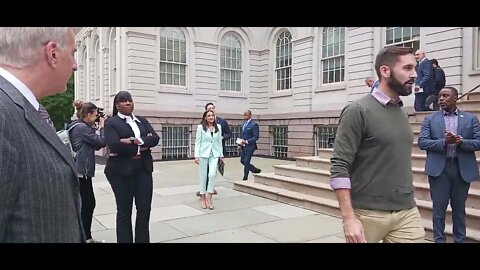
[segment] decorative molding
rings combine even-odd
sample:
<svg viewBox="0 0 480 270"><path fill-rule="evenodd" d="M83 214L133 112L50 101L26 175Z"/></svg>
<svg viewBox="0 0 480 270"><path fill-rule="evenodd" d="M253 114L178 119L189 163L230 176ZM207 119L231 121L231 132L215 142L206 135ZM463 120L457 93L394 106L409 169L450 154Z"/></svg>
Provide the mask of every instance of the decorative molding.
<svg viewBox="0 0 480 270"><path fill-rule="evenodd" d="M210 43L208 42L200 41L196 41L194 42L195 46L211 48L216 49L218 49L219 45L217 44Z"/></svg>
<svg viewBox="0 0 480 270"><path fill-rule="evenodd" d="M155 34L145 33L139 32L128 30L126 33L127 37L137 37L150 39L154 40L155 39L157 35Z"/></svg>
<svg viewBox="0 0 480 270"><path fill-rule="evenodd" d="M109 52L109 48L108 47L104 47L103 49L102 47L102 51L105 53L108 53Z"/></svg>
<svg viewBox="0 0 480 270"><path fill-rule="evenodd" d="M264 55L269 53L270 49L265 49L261 50L249 50L250 55L251 54L260 55Z"/></svg>
<svg viewBox="0 0 480 270"><path fill-rule="evenodd" d="M314 36L305 36L307 37L303 37L298 39L292 40L292 43L295 45L308 42L312 42L314 38Z"/></svg>

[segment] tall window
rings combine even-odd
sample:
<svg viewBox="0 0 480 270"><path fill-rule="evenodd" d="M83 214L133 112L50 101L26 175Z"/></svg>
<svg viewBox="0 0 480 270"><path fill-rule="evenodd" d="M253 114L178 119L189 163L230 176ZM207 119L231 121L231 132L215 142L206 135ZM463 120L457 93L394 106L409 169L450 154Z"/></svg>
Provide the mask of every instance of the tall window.
<svg viewBox="0 0 480 270"><path fill-rule="evenodd" d="M167 27L161 30L160 37L160 84L169 85L186 86L186 66L187 68L186 59L187 59L186 52L186 39L182 29Z"/></svg>
<svg viewBox="0 0 480 270"><path fill-rule="evenodd" d="M323 29L322 38L322 70L323 84L333 83L338 82L344 81L345 69L345 27L327 27Z"/></svg>
<svg viewBox="0 0 480 270"><path fill-rule="evenodd" d="M292 37L289 31L283 31L279 36L276 42L276 70L275 68L276 76L276 89L281 90L292 89Z"/></svg>
<svg viewBox="0 0 480 270"><path fill-rule="evenodd" d="M97 39L95 45L95 64L95 72L94 76L95 84L95 99L100 98L100 94L101 84L100 80L101 68L100 50L101 50L100 45L99 39Z"/></svg>
<svg viewBox="0 0 480 270"><path fill-rule="evenodd" d="M221 68L221 90L236 91L241 91L242 65L242 51L241 44L238 38L232 34L228 34L223 37L220 50L221 50L220 64Z"/></svg>
<svg viewBox="0 0 480 270"><path fill-rule="evenodd" d="M475 38L474 43L474 48L475 52L474 54L476 57L476 59L474 59L474 68L476 69L480 69L480 27L476 27L475 29L475 33L474 38Z"/></svg>
<svg viewBox="0 0 480 270"><path fill-rule="evenodd" d="M109 42L109 53L110 57L109 62L110 71L109 90L110 94L112 94L118 92L116 81L117 79L117 67L116 46L117 42L116 35L116 28L112 27L110 31Z"/></svg>
<svg viewBox="0 0 480 270"><path fill-rule="evenodd" d="M386 27L386 46L393 46L410 47L414 49L415 51L419 49L420 45L420 27Z"/></svg>

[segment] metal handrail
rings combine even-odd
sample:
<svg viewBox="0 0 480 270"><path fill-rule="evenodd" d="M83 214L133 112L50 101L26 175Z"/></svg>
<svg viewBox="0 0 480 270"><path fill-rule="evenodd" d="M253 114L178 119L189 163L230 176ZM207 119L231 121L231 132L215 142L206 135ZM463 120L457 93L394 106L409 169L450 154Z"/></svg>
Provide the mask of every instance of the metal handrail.
<svg viewBox="0 0 480 270"><path fill-rule="evenodd" d="M461 95L458 99L459 100L461 99L468 94L472 92L478 88L480 87L480 84L478 85L477 86L473 88L469 91Z"/></svg>

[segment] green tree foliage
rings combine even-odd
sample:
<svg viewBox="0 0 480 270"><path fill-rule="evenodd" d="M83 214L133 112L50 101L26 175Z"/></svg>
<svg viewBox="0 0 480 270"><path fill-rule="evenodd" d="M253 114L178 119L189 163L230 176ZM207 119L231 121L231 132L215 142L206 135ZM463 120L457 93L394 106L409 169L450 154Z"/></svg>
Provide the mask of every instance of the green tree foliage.
<svg viewBox="0 0 480 270"><path fill-rule="evenodd" d="M72 75L67 84L67 90L63 93L50 96L44 98L39 101L46 109L55 125L56 131L63 129L65 123L69 123L74 112L73 102L74 96L74 76Z"/></svg>

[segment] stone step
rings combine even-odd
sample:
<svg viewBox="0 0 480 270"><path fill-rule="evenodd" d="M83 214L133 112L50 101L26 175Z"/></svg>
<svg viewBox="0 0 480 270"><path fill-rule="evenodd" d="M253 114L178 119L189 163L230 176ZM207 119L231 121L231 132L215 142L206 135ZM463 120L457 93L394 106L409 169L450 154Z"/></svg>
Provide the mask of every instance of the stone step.
<svg viewBox="0 0 480 270"><path fill-rule="evenodd" d="M473 113L477 113L475 112L480 109L480 101L474 100L463 100L459 102L457 102L457 107L461 110Z"/></svg>
<svg viewBox="0 0 480 270"><path fill-rule="evenodd" d="M336 200L336 195L331 188L329 183L315 181L311 181L297 178L283 176L272 173L261 173L255 175L254 180L255 183L286 189L286 190L298 192L304 194L316 196L321 198L325 198L329 199Z"/></svg>
<svg viewBox="0 0 480 270"><path fill-rule="evenodd" d="M465 213L466 211L465 220L467 228L472 228L476 229L480 228L480 210L469 208L465 208ZM418 200L417 198L416 202L420 213L422 217L426 220L432 220L432 201ZM446 224L452 224L452 211L450 207L448 207L446 215ZM480 240L479 234L476 239Z"/></svg>
<svg viewBox="0 0 480 270"><path fill-rule="evenodd" d="M327 189L330 189L329 183L330 179L330 174L329 170L314 169L309 167L300 167L293 164L286 165L274 165L275 176L283 177L300 179L324 184ZM415 197L425 200L430 200L430 196L428 178L424 173L424 168L412 168L414 183L413 181L414 187ZM467 208L471 208L480 209L480 181L474 181L471 185L466 205ZM270 174L270 178L275 177Z"/></svg>
<svg viewBox="0 0 480 270"><path fill-rule="evenodd" d="M337 217L341 217L338 201L314 196L288 190L281 188L255 183L252 181L236 181L234 185L233 189L239 191L262 197L303 208L315 211L321 213Z"/></svg>
<svg viewBox="0 0 480 270"><path fill-rule="evenodd" d="M416 167L423 168L425 167L426 153L422 154L412 154L412 167ZM480 167L480 158L477 158L477 163Z"/></svg>
<svg viewBox="0 0 480 270"><path fill-rule="evenodd" d="M465 240L465 243L477 243L477 245L480 241L480 232L479 230L467 227L466 230L466 234L467 236ZM433 225L432 220L428 220L422 217L421 221L423 226L424 226L426 234L425 238L431 241L433 241ZM446 222L445 227L445 235L447 239L447 243L453 243L453 234L452 236L453 229L453 225Z"/></svg>
<svg viewBox="0 0 480 270"><path fill-rule="evenodd" d="M341 213L339 208L338 201L335 199L322 198L298 192L286 190L286 189L273 186L269 186L251 181L236 181L234 185L233 189L239 191L266 198L288 204L325 214L337 217L341 217ZM432 228L431 215L425 214L422 217L422 221L427 233L427 239L432 240L431 233ZM467 228L467 241L480 242L480 232L477 230L472 230L471 228ZM447 218L445 233L451 240L451 235L452 229L451 222ZM469 222L467 226L471 226ZM421 211L425 211L423 208Z"/></svg>
<svg viewBox="0 0 480 270"><path fill-rule="evenodd" d="M416 199L419 199L425 201L431 201L430 191L430 187L428 183L414 182L413 181L414 189L414 195ZM466 208L477 209L475 210L480 210L480 189L474 188L470 188L469 191L468 197L466 203Z"/></svg>
<svg viewBox="0 0 480 270"><path fill-rule="evenodd" d="M330 170L330 158L321 158L317 156L313 156L309 157L297 157L296 160L296 165L299 167L307 167L315 169L324 170Z"/></svg>
<svg viewBox="0 0 480 270"><path fill-rule="evenodd" d="M413 131L415 132L416 131L420 132L421 128L423 122L413 122L411 123L410 123L412 130Z"/></svg>
<svg viewBox="0 0 480 270"><path fill-rule="evenodd" d="M480 101L480 92L472 92L466 95L468 96L465 98L469 98L466 100L475 101Z"/></svg>

